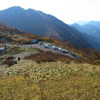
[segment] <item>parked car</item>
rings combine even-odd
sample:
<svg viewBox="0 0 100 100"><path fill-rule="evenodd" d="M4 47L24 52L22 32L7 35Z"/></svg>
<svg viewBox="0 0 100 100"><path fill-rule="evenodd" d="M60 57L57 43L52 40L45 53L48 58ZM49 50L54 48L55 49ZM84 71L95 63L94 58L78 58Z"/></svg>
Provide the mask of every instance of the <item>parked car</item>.
<svg viewBox="0 0 100 100"><path fill-rule="evenodd" d="M44 46L45 48L49 48L51 47L47 44L45 44Z"/></svg>
<svg viewBox="0 0 100 100"><path fill-rule="evenodd" d="M48 44L48 46L51 46L51 44Z"/></svg>
<svg viewBox="0 0 100 100"><path fill-rule="evenodd" d="M73 56L75 57L77 56L73 53L69 53Z"/></svg>
<svg viewBox="0 0 100 100"><path fill-rule="evenodd" d="M44 42L39 42L39 45L42 45L43 43Z"/></svg>
<svg viewBox="0 0 100 100"><path fill-rule="evenodd" d="M58 50L58 47L57 46L53 46L54 51L55 50Z"/></svg>
<svg viewBox="0 0 100 100"><path fill-rule="evenodd" d="M57 48L61 51L64 49L61 48Z"/></svg>
<svg viewBox="0 0 100 100"><path fill-rule="evenodd" d="M68 53L68 51L66 50L62 50L62 53Z"/></svg>

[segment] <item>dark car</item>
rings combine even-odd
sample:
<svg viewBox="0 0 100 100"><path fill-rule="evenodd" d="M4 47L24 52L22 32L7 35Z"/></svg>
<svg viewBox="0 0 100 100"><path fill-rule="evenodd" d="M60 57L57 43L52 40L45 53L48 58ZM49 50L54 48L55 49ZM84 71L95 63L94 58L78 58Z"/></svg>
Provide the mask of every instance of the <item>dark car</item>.
<svg viewBox="0 0 100 100"><path fill-rule="evenodd" d="M44 42L39 42L39 45L42 45L43 43Z"/></svg>
<svg viewBox="0 0 100 100"><path fill-rule="evenodd" d="M62 50L62 53L68 53L68 51L66 50Z"/></svg>
<svg viewBox="0 0 100 100"><path fill-rule="evenodd" d="M77 56L73 53L69 53L73 56L75 57Z"/></svg>

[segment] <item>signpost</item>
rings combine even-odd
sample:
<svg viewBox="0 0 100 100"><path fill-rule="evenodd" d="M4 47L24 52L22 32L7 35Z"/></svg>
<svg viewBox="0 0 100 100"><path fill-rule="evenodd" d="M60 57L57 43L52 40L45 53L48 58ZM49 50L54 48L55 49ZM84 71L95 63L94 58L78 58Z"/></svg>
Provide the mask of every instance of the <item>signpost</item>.
<svg viewBox="0 0 100 100"><path fill-rule="evenodd" d="M32 43L35 43L36 41L34 38L31 42L31 49L32 47Z"/></svg>

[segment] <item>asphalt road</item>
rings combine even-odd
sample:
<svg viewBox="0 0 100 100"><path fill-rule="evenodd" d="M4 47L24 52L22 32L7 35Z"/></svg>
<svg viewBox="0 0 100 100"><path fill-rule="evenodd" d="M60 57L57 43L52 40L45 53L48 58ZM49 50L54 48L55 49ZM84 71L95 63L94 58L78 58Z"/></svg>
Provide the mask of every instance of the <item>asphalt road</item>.
<svg viewBox="0 0 100 100"><path fill-rule="evenodd" d="M32 44L27 44L29 45L19 45L19 47L24 48L38 48L44 51L49 51L59 54L65 55L75 59L76 59L78 58L73 56L69 53L62 53L62 52L58 50L54 50L52 46L49 48L45 48L44 45L34 44L30 45Z"/></svg>

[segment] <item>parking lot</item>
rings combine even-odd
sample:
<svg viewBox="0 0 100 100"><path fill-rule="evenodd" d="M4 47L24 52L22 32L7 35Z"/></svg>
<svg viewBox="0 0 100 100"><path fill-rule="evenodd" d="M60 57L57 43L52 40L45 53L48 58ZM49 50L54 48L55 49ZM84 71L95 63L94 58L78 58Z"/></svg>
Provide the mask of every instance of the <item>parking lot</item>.
<svg viewBox="0 0 100 100"><path fill-rule="evenodd" d="M40 43L36 44L32 44L24 45L19 45L19 47L26 48L36 48L40 49L44 51L50 51L55 53L64 55L68 56L72 58L76 58L74 59L78 58L69 53L64 53L58 49L54 49L53 46L48 47L50 48L44 46L46 45L43 44L38 44Z"/></svg>

